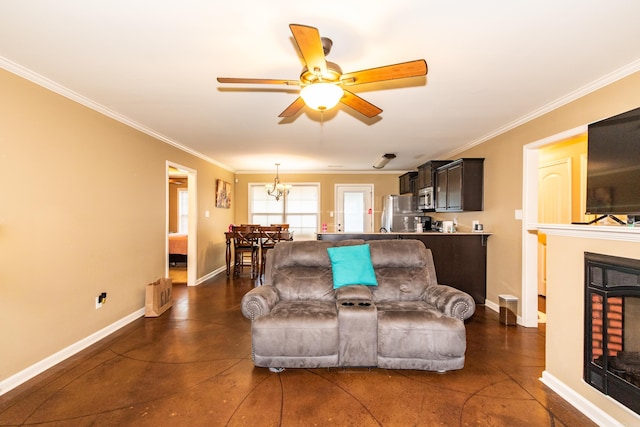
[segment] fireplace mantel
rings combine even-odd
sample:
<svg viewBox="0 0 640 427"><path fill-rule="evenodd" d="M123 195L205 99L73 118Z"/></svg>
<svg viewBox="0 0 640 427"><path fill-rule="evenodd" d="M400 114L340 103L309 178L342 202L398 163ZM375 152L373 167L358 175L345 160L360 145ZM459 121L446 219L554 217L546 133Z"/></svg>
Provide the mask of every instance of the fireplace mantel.
<svg viewBox="0 0 640 427"><path fill-rule="evenodd" d="M580 225L558 224L532 224L527 227L528 232L535 232L540 231L546 234L570 237L622 241L640 242L640 227L628 227L617 225Z"/></svg>

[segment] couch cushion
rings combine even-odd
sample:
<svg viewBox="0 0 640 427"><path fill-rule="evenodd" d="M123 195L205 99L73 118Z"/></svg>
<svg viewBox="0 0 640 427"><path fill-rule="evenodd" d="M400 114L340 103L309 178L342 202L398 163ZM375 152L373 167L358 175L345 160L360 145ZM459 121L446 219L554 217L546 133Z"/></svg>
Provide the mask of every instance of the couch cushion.
<svg viewBox="0 0 640 427"><path fill-rule="evenodd" d="M272 270L272 285L277 289L280 300L282 301L303 300L316 300L331 301L335 300L335 293L333 287L333 282L331 269L327 267L301 267L285 267Z"/></svg>
<svg viewBox="0 0 640 427"><path fill-rule="evenodd" d="M269 260L273 263L268 270L270 274L268 282L278 290L280 300L310 300L314 299L326 301L335 301L333 286L333 280L327 248L335 246L362 244L364 240L347 240L341 242L319 241L302 241L280 242L269 252Z"/></svg>
<svg viewBox="0 0 640 427"><path fill-rule="evenodd" d="M288 267L319 267L330 268L331 265L327 251L328 247L355 245L360 245L364 243L364 240L346 240L337 242L327 241L294 241L280 242L271 250L274 251L272 268L276 269Z"/></svg>
<svg viewBox="0 0 640 427"><path fill-rule="evenodd" d="M344 286L353 285L358 285L377 286L376 277L372 263L368 243L361 245L355 245L326 248L331 262L333 281L333 287L337 289Z"/></svg>
<svg viewBox="0 0 640 427"><path fill-rule="evenodd" d="M427 287L425 276L426 273L424 268L407 268L377 267L376 272L378 280L378 286L371 289L374 302L393 301L416 301L421 299Z"/></svg>
<svg viewBox="0 0 640 427"><path fill-rule="evenodd" d="M466 348L466 336L464 324L461 320L447 316L434 308L429 308L425 310L394 310L390 309L383 311L378 309L378 352L380 356L388 358L398 358L436 360L443 360L464 356Z"/></svg>
<svg viewBox="0 0 640 427"><path fill-rule="evenodd" d="M379 240L369 242L372 261L377 277L378 287L370 289L375 302L390 301L413 301L420 300L428 285L437 283L431 253L420 240Z"/></svg>
<svg viewBox="0 0 640 427"><path fill-rule="evenodd" d="M296 357L338 355L338 317L335 302L323 301L280 301L268 315L256 318L252 325L252 341L255 353L264 356Z"/></svg>

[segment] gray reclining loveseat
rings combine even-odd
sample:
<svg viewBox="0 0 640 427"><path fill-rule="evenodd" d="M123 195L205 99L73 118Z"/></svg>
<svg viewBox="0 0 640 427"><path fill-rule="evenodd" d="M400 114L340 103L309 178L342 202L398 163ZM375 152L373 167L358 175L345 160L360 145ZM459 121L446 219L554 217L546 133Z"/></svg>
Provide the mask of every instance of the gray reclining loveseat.
<svg viewBox="0 0 640 427"><path fill-rule="evenodd" d="M280 242L268 253L264 285L251 290L242 299L242 312L252 323L252 357L256 366L273 368L372 367L442 371L461 369L464 365L466 345L465 320L475 312L474 298L459 290L438 283L431 253L419 240L381 240L373 241L349 240L340 242L314 241ZM347 285L335 289L332 265L327 248L345 246L368 246L377 286Z"/></svg>

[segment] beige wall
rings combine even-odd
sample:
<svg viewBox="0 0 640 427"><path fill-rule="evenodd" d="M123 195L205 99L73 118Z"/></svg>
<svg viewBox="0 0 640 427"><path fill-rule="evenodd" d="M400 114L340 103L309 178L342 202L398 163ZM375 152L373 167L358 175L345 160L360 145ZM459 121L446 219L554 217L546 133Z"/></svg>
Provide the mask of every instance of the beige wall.
<svg viewBox="0 0 640 427"><path fill-rule="evenodd" d="M640 416L630 414L629 410L625 409L587 384L582 380L584 333L584 251L622 257L640 259L640 244L636 242L604 240L600 239L567 237L550 234L547 239L548 245L548 265L546 355L546 370L576 392L600 408L625 426L640 425Z"/></svg>
<svg viewBox="0 0 640 427"><path fill-rule="evenodd" d="M523 146L622 112L638 107L640 103L640 73L635 73L628 77L620 80L490 140L457 155L457 157L485 157L484 172L484 211L458 214L442 214L438 216L450 218L456 216L463 226L470 226L472 220L478 219L492 235L488 241L487 280L487 299L497 304L499 294L510 294L521 297L522 277L522 221L515 219L515 210L522 209L523 163Z"/></svg>
<svg viewBox="0 0 640 427"><path fill-rule="evenodd" d="M374 184L374 206L373 210L374 220L374 231L379 230L381 220L382 196L390 194L399 194L399 177L402 173L390 173L386 172L374 172L367 174L295 174L279 173L280 178L283 183L320 183L321 193L321 211L320 224L327 223L329 232L335 230L335 217L330 217L330 212L335 210L334 188L336 184ZM248 222L248 190L249 184L263 183L265 184L272 183L275 175L275 174L236 174L235 197L236 203L236 214L235 223L239 224Z"/></svg>
<svg viewBox="0 0 640 427"><path fill-rule="evenodd" d="M214 208L215 178L232 181L233 173L150 137L107 117L5 71L0 69L0 187L0 257L2 264L0 271L0 382L144 307L145 285L163 276L165 271L167 160L197 171L198 203L197 276L201 277L224 265L224 229L233 219L233 210ZM107 304L95 310L95 296L104 291L108 293ZM202 214L206 210L211 212L209 219Z"/></svg>

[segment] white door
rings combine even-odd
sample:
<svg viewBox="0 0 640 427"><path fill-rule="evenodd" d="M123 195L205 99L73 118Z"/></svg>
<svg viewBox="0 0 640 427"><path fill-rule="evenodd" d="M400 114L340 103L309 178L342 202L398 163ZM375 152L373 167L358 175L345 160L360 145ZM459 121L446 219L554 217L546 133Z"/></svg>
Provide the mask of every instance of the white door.
<svg viewBox="0 0 640 427"><path fill-rule="evenodd" d="M350 185L344 184L336 184L335 189L336 200L335 205L336 209L334 218L335 220L335 232L362 233L373 232L373 184Z"/></svg>
<svg viewBox="0 0 640 427"><path fill-rule="evenodd" d="M567 224L571 224L571 159L569 158L539 165L539 170L538 193L538 223ZM539 269L538 280L538 294L546 296L546 235L543 233L538 233L538 265Z"/></svg>

